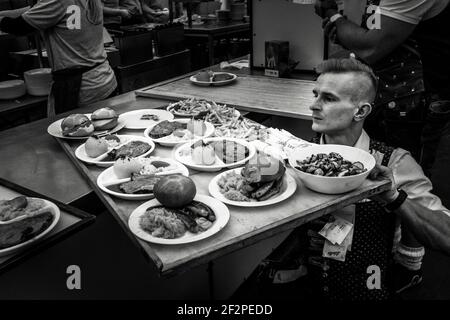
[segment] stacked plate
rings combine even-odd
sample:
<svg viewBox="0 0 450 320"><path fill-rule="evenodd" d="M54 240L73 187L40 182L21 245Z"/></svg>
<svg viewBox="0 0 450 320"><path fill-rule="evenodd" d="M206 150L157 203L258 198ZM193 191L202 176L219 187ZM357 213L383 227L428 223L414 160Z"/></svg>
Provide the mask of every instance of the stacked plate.
<svg viewBox="0 0 450 320"><path fill-rule="evenodd" d="M16 99L26 94L26 88L25 84L23 80L8 80L10 81L6 81L0 82L0 100L5 100Z"/></svg>
<svg viewBox="0 0 450 320"><path fill-rule="evenodd" d="M38 69L34 69L24 72L24 77L27 89L28 94L35 96L47 96L50 92L52 80L51 68L40 68Z"/></svg>

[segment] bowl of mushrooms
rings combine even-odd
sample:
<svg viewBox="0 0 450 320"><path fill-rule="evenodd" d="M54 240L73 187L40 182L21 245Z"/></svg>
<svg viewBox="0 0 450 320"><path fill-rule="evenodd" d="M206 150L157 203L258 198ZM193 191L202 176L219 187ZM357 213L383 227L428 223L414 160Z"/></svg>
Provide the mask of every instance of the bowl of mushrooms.
<svg viewBox="0 0 450 320"><path fill-rule="evenodd" d="M296 172L306 187L317 192L329 194L338 194L348 192L357 188L361 185L375 166L376 162L374 158L370 153L358 148L342 145L324 144L326 145L313 145L308 147L295 150L289 155L289 163Z"/></svg>

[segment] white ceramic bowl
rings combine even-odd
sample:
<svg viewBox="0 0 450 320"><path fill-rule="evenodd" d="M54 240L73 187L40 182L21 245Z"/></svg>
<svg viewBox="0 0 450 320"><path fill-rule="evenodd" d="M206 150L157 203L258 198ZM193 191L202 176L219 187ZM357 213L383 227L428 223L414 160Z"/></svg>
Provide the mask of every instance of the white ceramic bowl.
<svg viewBox="0 0 450 320"><path fill-rule="evenodd" d="M35 96L45 96L49 95L51 89L52 79L52 74L50 68L40 68L38 69L34 69L24 72L24 76L25 82L27 89L28 94Z"/></svg>
<svg viewBox="0 0 450 320"><path fill-rule="evenodd" d="M373 156L369 153L363 150L356 148L343 145L337 145L328 144L324 145L312 145L312 146L295 150L289 155L289 163L294 169L306 187L314 191L327 194L338 194L347 192L358 188L364 181L374 167L376 162ZM334 152L338 153L346 160L353 162L358 161L362 163L367 170L363 173L357 175L340 177L328 177L315 175L303 172L295 168L297 165L297 161L301 161L312 155L320 153L329 153Z"/></svg>

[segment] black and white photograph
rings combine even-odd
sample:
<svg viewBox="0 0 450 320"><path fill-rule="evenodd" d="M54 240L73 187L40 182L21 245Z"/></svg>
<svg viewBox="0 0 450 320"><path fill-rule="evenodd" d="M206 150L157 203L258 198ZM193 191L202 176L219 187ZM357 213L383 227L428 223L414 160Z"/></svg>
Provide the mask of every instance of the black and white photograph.
<svg viewBox="0 0 450 320"><path fill-rule="evenodd" d="M316 311L330 303L378 305L450 300L450 27L450 0L0 0L0 303L34 301L146 301L168 319L237 318L274 319L299 309Z"/></svg>

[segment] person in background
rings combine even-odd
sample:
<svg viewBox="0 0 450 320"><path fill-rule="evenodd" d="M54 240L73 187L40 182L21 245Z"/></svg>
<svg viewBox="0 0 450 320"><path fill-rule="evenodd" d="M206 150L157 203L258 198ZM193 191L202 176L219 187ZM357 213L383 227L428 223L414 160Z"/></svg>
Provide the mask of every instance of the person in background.
<svg viewBox="0 0 450 320"><path fill-rule="evenodd" d="M169 20L169 12L167 8L163 8L159 0L141 0L143 13L146 21L152 23L159 23L163 24L168 22Z"/></svg>
<svg viewBox="0 0 450 320"><path fill-rule="evenodd" d="M39 0L34 6L21 9L6 17L0 13L0 30L9 33L20 35L25 35L39 30L43 37L53 76L53 82L49 100L48 115L50 116L105 99L115 93L117 82L113 71L108 62L106 53L103 44L103 21L102 6L100 0Z"/></svg>
<svg viewBox="0 0 450 320"><path fill-rule="evenodd" d="M102 0L103 6L103 16L104 24L105 28L115 29L119 29L122 22L122 19L126 20L132 18L132 13L127 9L119 7L119 0Z"/></svg>
<svg viewBox="0 0 450 320"><path fill-rule="evenodd" d="M394 254L397 250L394 235L400 221L424 244L450 255L450 211L443 206L439 198L431 193L432 185L410 153L404 149L392 147L372 139L363 128L364 122L372 111L377 87L377 79L371 68L355 59L329 59L318 66L317 70L320 75L313 91L316 98L310 108L312 112L312 128L318 136L312 141L319 144L340 144L362 149L373 154L377 165L370 175L371 180L391 180L391 189L370 199L366 199L314 221L302 228L295 230L280 246L299 254L302 245L307 247L307 254L302 258L307 264L307 275L294 282L298 291L310 290L308 298L325 298L333 300L382 300L394 297L395 285L392 281ZM328 247L324 237L319 233L326 223L339 218L353 223L353 232L348 234L340 246ZM266 276L276 275L267 264L262 264L261 270L256 271ZM371 277L375 269L379 280L372 282ZM331 248L331 253L340 252L340 258L327 254ZM298 237L306 237L301 242ZM270 286L268 290L273 291L274 287Z"/></svg>
<svg viewBox="0 0 450 320"><path fill-rule="evenodd" d="M140 24L145 23L145 19L142 5L141 0L120 0L119 3L119 7L124 9L128 11L131 15L131 17L124 19L122 19L122 25L129 25Z"/></svg>
<svg viewBox="0 0 450 320"><path fill-rule="evenodd" d="M407 148L421 164L425 172L429 177L435 158L436 150L445 125L450 117L450 112L435 113L434 108L427 109L435 101L450 99L450 63L448 56L450 49L450 28L446 25L450 15L449 0L367 0L366 8L375 5L378 11L364 14L361 26L349 21L338 13L338 7L335 0L316 0L316 13L324 19L325 34L353 53L360 59L372 66L380 81L380 85L376 101L377 108L368 119L365 127L370 135L394 145ZM399 289L407 288L421 281L422 277L421 267L424 251L417 240L408 232L407 228L402 228L402 246L397 257L400 277L404 277L404 283ZM371 15L379 15L371 18L379 19L379 26L370 27Z"/></svg>

